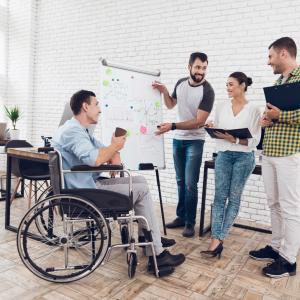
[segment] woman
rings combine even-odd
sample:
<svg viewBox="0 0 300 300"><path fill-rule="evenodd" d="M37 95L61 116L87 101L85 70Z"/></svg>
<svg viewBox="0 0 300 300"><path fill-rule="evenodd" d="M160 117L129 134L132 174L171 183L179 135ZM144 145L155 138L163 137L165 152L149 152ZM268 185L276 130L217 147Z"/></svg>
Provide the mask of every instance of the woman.
<svg viewBox="0 0 300 300"><path fill-rule="evenodd" d="M215 163L215 196L212 208L212 222L211 241L207 251L201 251L201 254L212 257L218 256L220 258L223 247L223 242L235 220L239 210L242 192L248 178L252 172L255 166L255 159L254 152L259 143L261 132L260 123L260 111L258 107L253 105L248 102L245 96L247 89L252 83L252 79L248 77L243 72L234 72L229 77L226 84L229 97L232 101L227 101L217 106L215 116L215 124L211 123L207 126L226 129L248 128L253 138L245 139L236 138L229 134L217 133L216 145L218 153Z"/></svg>

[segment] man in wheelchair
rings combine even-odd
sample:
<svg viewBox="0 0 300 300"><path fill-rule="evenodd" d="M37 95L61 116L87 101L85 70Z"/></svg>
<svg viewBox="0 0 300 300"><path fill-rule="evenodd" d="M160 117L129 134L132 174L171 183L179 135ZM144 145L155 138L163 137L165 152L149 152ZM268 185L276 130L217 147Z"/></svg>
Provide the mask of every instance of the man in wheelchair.
<svg viewBox="0 0 300 300"><path fill-rule="evenodd" d="M99 166L106 163L117 165L121 165L121 160L119 151L123 148L126 140L126 135L117 137L113 134L110 146L104 146L100 141L96 139L89 133L88 128L93 124L97 124L99 115L101 112L96 96L92 91L80 90L71 97L70 105L74 115L72 119L67 121L64 125L59 128L53 139L53 147L62 154L63 169L70 169L77 165ZM173 240L162 237L160 231L149 189L146 181L143 176L132 176L133 205L136 215L140 215L146 218L149 224L151 231L158 268L168 266L171 274L175 267L183 263L186 257L182 254L175 255L162 248L172 246L176 242ZM128 187L129 181L128 177L109 178L99 180L99 174L93 173L73 173L65 175L65 182L68 189L81 188L102 189L128 195ZM150 247L146 247L146 255L149 256L148 271L154 272L153 260L151 257L152 253ZM145 238L143 234L143 224L139 224L139 242L143 242Z"/></svg>

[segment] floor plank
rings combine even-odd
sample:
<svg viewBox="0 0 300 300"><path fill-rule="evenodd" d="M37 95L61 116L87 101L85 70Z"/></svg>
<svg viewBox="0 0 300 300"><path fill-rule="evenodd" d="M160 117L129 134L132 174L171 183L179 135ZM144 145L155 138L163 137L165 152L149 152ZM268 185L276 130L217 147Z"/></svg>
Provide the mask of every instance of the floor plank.
<svg viewBox="0 0 300 300"><path fill-rule="evenodd" d="M95 270L93 273L79 281L67 284L55 284L40 279L27 270L21 261L16 246L16 234L5 230L2 226L0 230L0 299L79 299L122 299L130 300L185 299L203 300L214 299L220 300L239 299L243 300L300 299L300 275L277 280L268 278L263 276L261 270L265 263L252 260L248 256L249 250L260 248L270 241L270 235L238 228L232 228L229 236L224 243L224 250L220 259L216 258L209 259L200 256L200 251L207 249L209 242L209 234L202 238L197 235L190 239L182 237L181 233L182 229L168 230L168 237L176 239L177 244L169 250L173 253L183 252L186 256L186 260L184 264L178 267L172 275L164 278L158 279L146 271L147 259L143 254L142 250L138 249L138 263L136 275L133 279L129 279L127 274L126 253L122 248L114 250L109 261ZM12 203L13 214L12 219L15 225L20 221L26 209L26 201L18 199ZM175 205L165 204L165 214L167 220L172 220L175 212ZM0 222L4 225L4 202L0 202ZM113 241L119 241L119 234L117 229L114 234ZM156 204L156 209L159 216L159 208ZM196 232L200 229L196 225Z"/></svg>

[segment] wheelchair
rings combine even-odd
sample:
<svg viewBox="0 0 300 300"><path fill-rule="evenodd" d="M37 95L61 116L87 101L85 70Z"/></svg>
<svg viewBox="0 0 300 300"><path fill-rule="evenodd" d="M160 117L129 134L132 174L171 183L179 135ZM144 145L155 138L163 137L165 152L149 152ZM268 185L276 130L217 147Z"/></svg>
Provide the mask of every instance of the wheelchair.
<svg viewBox="0 0 300 300"><path fill-rule="evenodd" d="M17 247L21 260L28 269L37 276L48 281L60 283L73 282L91 274L99 266L107 262L113 249L122 248L126 250L129 278L134 278L138 261L137 252L137 246L148 246L152 250L154 273L157 278L164 275L164 268L158 269L151 233L147 220L142 216L136 216L133 211L132 188L132 179L129 171L120 166L108 165L103 165L99 167L91 167L84 165L74 167L70 170L63 170L61 154L57 151L50 151L49 156L49 164L52 192L45 196L27 212L20 223L17 234ZM69 173L94 172L106 172L113 171L124 172L129 178L128 196L115 192L97 189L67 189L64 185L64 176ZM136 242L134 236L134 223L139 221L145 224L143 229L146 242ZM121 243L112 245L112 235L115 223L119 224L121 235Z"/></svg>

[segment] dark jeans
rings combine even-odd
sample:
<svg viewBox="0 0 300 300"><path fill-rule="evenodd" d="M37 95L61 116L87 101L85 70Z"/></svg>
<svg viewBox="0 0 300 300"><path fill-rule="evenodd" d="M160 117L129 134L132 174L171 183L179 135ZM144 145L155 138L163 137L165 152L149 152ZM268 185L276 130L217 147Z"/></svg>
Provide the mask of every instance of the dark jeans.
<svg viewBox="0 0 300 300"><path fill-rule="evenodd" d="M254 152L219 151L215 163L215 196L212 208L212 237L223 241L227 235L237 216L239 211L242 193L247 180L255 167L255 159Z"/></svg>
<svg viewBox="0 0 300 300"><path fill-rule="evenodd" d="M197 184L199 180L199 176L202 159L203 148L204 144L204 140L179 140L173 139L173 154L178 190L178 203L176 212L178 217L183 220L187 224L195 224L197 204L198 202L198 191Z"/></svg>

